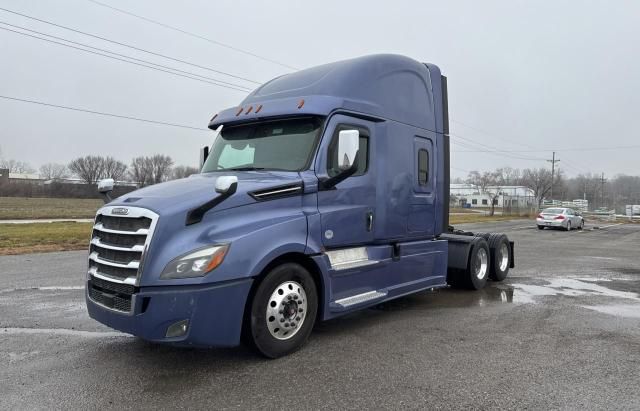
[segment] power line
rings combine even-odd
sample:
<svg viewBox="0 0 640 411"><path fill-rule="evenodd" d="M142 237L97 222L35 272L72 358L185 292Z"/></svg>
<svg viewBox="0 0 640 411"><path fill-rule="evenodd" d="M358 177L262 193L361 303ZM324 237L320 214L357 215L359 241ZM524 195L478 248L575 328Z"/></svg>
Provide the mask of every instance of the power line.
<svg viewBox="0 0 640 411"><path fill-rule="evenodd" d="M553 188L555 177L555 164L561 160L557 159L556 158L555 156L556 154L554 150L553 155L551 160L546 160L547 162L551 162L552 166L552 175L550 191L550 198L553 199Z"/></svg>
<svg viewBox="0 0 640 411"><path fill-rule="evenodd" d="M500 154L501 157L508 157L523 160L532 160L541 161L545 159L541 158L538 158L526 156L516 156L504 151L488 145L481 143L475 141L467 137L464 137L458 134L449 133L454 138L464 140L479 147L486 148L481 150L474 150L474 152L492 153L496 154ZM478 148L467 145L465 146L472 148Z"/></svg>
<svg viewBox="0 0 640 411"><path fill-rule="evenodd" d="M204 36L164 23L115 7L96 0L86 0L95 4L145 21L168 29L173 30L192 37L197 38L222 47L272 63L284 67L294 70L299 70L298 68L254 53Z"/></svg>
<svg viewBox="0 0 640 411"><path fill-rule="evenodd" d="M208 77L203 76L193 73L191 73L150 62L133 58L109 51L104 51L108 53L125 57L126 59L117 57L99 52L93 51L52 40L6 28L0 26L0 30L4 30L43 41L55 44L92 54L135 65L170 74L214 85L221 87L246 93L250 91L249 89L239 88L243 86L220 84L222 83L231 84L233 83L227 83L220 80L210 81ZM148 64L137 63L128 59L143 61ZM89 48L99 49L91 46L82 45ZM71 43L80 44L80 43L64 40ZM180 71L190 74L179 74ZM46 36L55 37L55 36L46 35Z"/></svg>
<svg viewBox="0 0 640 411"><path fill-rule="evenodd" d="M171 60L188 65L213 72L256 84L262 84L262 82L257 81L219 70L214 69L210 67L204 66L184 60L148 50L135 46L117 41L93 34L69 27L31 16L4 8L0 7L0 10L29 19L42 23L97 39L145 53Z"/></svg>
<svg viewBox="0 0 640 411"><path fill-rule="evenodd" d="M504 141L509 142L509 143L519 145L531 148L535 148L534 147L524 143L519 142L515 142L511 140L507 139L503 137L496 136L482 129L467 124L454 119L451 119L450 121L457 124L461 125L470 129L475 130L488 136Z"/></svg>
<svg viewBox="0 0 640 411"><path fill-rule="evenodd" d="M74 107L60 105L38 101L18 98L9 96L0 95L0 98L15 101L45 106L55 108L81 112L98 115L118 118L143 122L188 129L203 131L207 131L209 129L179 124L141 118L98 111Z"/></svg>
<svg viewBox="0 0 640 411"><path fill-rule="evenodd" d="M529 150L501 150L502 152L513 153L533 153L554 152L552 151L561 152L586 151L593 151L614 150L629 149L636 148L640 148L640 145L628 145L626 146L612 146L600 147L578 148L571 148L551 149ZM475 151L458 151L461 152L477 152Z"/></svg>

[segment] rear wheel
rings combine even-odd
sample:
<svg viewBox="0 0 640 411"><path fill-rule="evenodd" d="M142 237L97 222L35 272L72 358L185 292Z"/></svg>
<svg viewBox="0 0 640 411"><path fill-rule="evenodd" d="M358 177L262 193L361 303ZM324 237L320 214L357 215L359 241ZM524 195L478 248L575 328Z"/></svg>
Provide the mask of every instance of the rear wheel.
<svg viewBox="0 0 640 411"><path fill-rule="evenodd" d="M581 220L579 227L578 225L578 230L582 230L584 227L584 220Z"/></svg>
<svg viewBox="0 0 640 411"><path fill-rule="evenodd" d="M566 231L571 231L572 227L571 229L571 221L567 221Z"/></svg>
<svg viewBox="0 0 640 411"><path fill-rule="evenodd" d="M508 275L511 256L511 248L507 236L503 234L497 234L491 234L488 240L488 244L490 251L490 266L489 277L495 281L503 281Z"/></svg>
<svg viewBox="0 0 640 411"><path fill-rule="evenodd" d="M488 280L490 263L490 251L487 242L484 238L477 237L472 244L467 263L467 268L463 270L451 270L448 275L448 280L449 284L457 288L464 288L477 290L483 288Z"/></svg>
<svg viewBox="0 0 640 411"><path fill-rule="evenodd" d="M543 229L546 227L539 225L536 227L540 230L545 230Z"/></svg>
<svg viewBox="0 0 640 411"><path fill-rule="evenodd" d="M291 263L286 263L272 269L262 281L257 289L251 305L250 330L253 344L265 356L271 358L277 358L293 352L300 348L307 340L312 330L316 318L318 301L317 292L314 280L308 271L299 264Z"/></svg>

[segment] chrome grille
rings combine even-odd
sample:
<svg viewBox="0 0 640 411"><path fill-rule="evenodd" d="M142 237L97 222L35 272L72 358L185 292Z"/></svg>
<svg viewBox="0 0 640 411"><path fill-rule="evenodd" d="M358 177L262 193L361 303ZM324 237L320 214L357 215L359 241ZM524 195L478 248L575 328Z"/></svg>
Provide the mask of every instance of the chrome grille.
<svg viewBox="0 0 640 411"><path fill-rule="evenodd" d="M158 216L149 210L135 207L119 207L106 206L100 209L97 213L90 243L88 291L89 297L95 302L108 308L126 312L130 312L132 308L132 296L139 282L144 256L151 240ZM119 215L110 215L114 208L118 209ZM128 210L127 215L121 215L123 208Z"/></svg>

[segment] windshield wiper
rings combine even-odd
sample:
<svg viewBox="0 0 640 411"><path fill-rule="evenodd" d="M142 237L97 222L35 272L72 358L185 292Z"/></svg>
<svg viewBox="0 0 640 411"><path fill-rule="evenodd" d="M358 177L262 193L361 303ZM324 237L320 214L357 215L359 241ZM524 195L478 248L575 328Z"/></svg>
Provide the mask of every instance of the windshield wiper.
<svg viewBox="0 0 640 411"><path fill-rule="evenodd" d="M259 167L248 166L244 167L234 167L228 168L225 170L238 171L248 171L265 170L265 168L263 167Z"/></svg>

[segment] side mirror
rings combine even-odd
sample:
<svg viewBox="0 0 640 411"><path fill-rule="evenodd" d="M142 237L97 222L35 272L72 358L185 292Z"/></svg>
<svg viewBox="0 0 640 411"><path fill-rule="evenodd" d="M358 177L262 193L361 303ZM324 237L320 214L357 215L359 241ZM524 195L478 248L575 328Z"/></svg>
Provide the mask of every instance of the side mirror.
<svg viewBox="0 0 640 411"><path fill-rule="evenodd" d="M217 178L215 185L215 190L217 193L224 194L228 193L234 185L237 186L238 180L236 176L222 176Z"/></svg>
<svg viewBox="0 0 640 411"><path fill-rule="evenodd" d="M359 149L359 131L355 130L344 130L339 132L338 141L338 165L341 170L347 170L353 166L356 155Z"/></svg>
<svg viewBox="0 0 640 411"><path fill-rule="evenodd" d="M109 178L107 179L103 179L98 182L97 186L100 193L108 193L112 191L113 191L114 185L114 179Z"/></svg>
<svg viewBox="0 0 640 411"><path fill-rule="evenodd" d="M103 179L99 181L97 185L98 191L102 194L104 202L107 203L112 201L112 199L109 192L113 191L114 187L114 179L110 178L106 179Z"/></svg>

